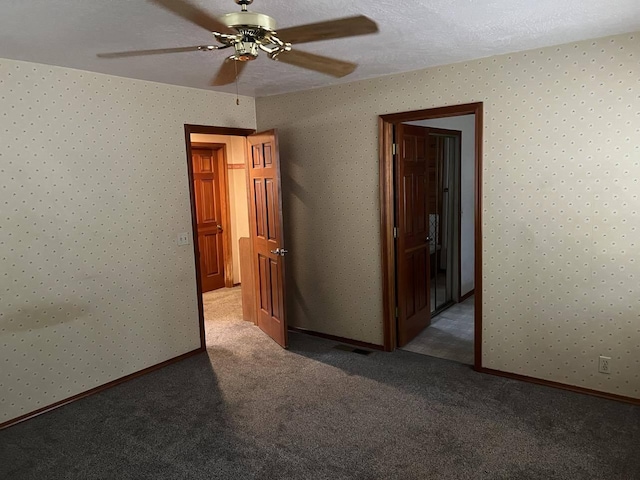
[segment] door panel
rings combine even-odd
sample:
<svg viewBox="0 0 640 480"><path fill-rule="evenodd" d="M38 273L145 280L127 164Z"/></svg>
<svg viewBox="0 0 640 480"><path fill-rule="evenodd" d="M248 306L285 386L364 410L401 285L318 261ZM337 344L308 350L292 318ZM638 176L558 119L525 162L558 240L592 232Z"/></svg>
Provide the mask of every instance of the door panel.
<svg viewBox="0 0 640 480"><path fill-rule="evenodd" d="M285 291L284 282L285 256L273 252L284 248L282 210L282 200L280 184L280 168L276 130L247 136L249 157L248 184L250 188L251 213L250 217L255 276L255 290L258 294L256 300L256 313L258 326L281 346L286 347L288 342L285 306Z"/></svg>
<svg viewBox="0 0 640 480"><path fill-rule="evenodd" d="M192 149L192 155L198 240L200 261L200 271L202 291L205 292L224 287L225 283L224 272L224 254L222 234L220 192L217 152L212 149L198 149Z"/></svg>
<svg viewBox="0 0 640 480"><path fill-rule="evenodd" d="M201 207L200 212L200 223L207 224L216 223L220 218L217 213L221 210L217 204L216 197L216 179L212 178L202 178L200 181L200 190L201 194L200 203Z"/></svg>
<svg viewBox="0 0 640 480"><path fill-rule="evenodd" d="M282 318L282 310L281 297L278 292L281 290L280 281L280 275L278 265L276 261L270 259L270 276L271 298L271 309L272 309L270 313L273 318Z"/></svg>
<svg viewBox="0 0 640 480"><path fill-rule="evenodd" d="M427 249L421 249L414 254L413 261L414 277L415 281L414 286L415 311L420 311L428 306L427 297L428 297L427 282L428 274L427 263Z"/></svg>
<svg viewBox="0 0 640 480"><path fill-rule="evenodd" d="M411 174L404 176L402 198L404 210L404 231L405 235L409 235L413 234L413 227L414 223L413 216L414 201L413 194L415 189L414 184L415 177Z"/></svg>
<svg viewBox="0 0 640 480"><path fill-rule="evenodd" d="M423 173L424 174L416 174L415 179L416 180L414 206L415 207L414 220L415 228L417 232L423 232L428 231L427 199L426 192L428 188L427 183L427 175Z"/></svg>
<svg viewBox="0 0 640 480"><path fill-rule="evenodd" d="M204 269L207 269L201 273L209 277L221 274L221 266L223 265L218 257L217 253L219 249L218 239L222 236L216 233L210 234L204 233L202 236L204 244L202 249L205 255Z"/></svg>
<svg viewBox="0 0 640 480"><path fill-rule="evenodd" d="M428 132L426 128L399 124L396 131L400 147L395 164L396 190L396 213L398 233L396 247L397 268L398 322L398 345L404 346L430 324L429 291L429 242L427 238L429 234L428 208L427 204L429 195L427 146Z"/></svg>
<svg viewBox="0 0 640 480"><path fill-rule="evenodd" d="M269 167L273 166L272 149L273 148L271 144L265 144L263 145L263 149L264 155L263 153L265 167Z"/></svg>
<svg viewBox="0 0 640 480"><path fill-rule="evenodd" d="M200 161L200 168L199 173L214 173L214 163L215 159L210 150L202 150L204 151L194 152L197 154Z"/></svg>
<svg viewBox="0 0 640 480"><path fill-rule="evenodd" d="M279 210L278 199L275 183L272 179L265 179L265 185L267 209L266 208L267 239L277 243L277 233L278 229L277 222L277 216L273 214Z"/></svg>
<svg viewBox="0 0 640 480"><path fill-rule="evenodd" d="M252 200L254 201L255 221L255 232L258 238L266 239L266 233L267 229L266 222L266 196L263 179L253 179L254 190L252 196Z"/></svg>
<svg viewBox="0 0 640 480"><path fill-rule="evenodd" d="M251 154L252 164L254 168L261 168L263 164L263 145L257 144L259 145L251 145Z"/></svg>
<svg viewBox="0 0 640 480"><path fill-rule="evenodd" d="M271 315L271 289L269 284L270 280L269 269L269 259L261 255L258 255L258 269L259 275L258 275L260 284L259 293L260 291L259 300L260 310L267 315Z"/></svg>

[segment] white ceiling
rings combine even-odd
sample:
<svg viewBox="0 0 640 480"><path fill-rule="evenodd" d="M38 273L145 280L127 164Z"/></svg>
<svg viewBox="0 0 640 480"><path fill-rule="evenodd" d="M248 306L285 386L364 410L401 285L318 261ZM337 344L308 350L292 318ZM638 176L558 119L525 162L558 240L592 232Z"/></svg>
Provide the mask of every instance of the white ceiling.
<svg viewBox="0 0 640 480"><path fill-rule="evenodd" d="M269 60L265 55L248 65L240 81L240 93L253 96L265 96L451 63L505 53L640 30L640 0L319 0L315 1L255 0L250 9L275 17L280 28L363 13L379 24L380 34L305 44L298 49L358 62L360 67L351 75L338 79ZM57 65L133 78L206 89L235 92L235 85L214 88L207 86L227 51L205 53L199 52L116 59L98 59L95 54L104 52L185 46L211 43L211 37L206 31L144 0L0 0L0 57ZM233 0L190 0L217 15L239 10Z"/></svg>

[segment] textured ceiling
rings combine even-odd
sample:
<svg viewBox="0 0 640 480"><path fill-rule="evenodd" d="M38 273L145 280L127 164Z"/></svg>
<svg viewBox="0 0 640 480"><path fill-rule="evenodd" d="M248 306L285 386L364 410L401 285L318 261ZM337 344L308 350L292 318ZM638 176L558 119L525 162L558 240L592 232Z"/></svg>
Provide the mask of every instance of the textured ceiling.
<svg viewBox="0 0 640 480"><path fill-rule="evenodd" d="M305 44L300 49L357 62L360 67L349 76L338 79L269 60L263 55L248 66L239 84L240 94L263 96L350 81L573 41L640 30L640 1L636 0L362 0L325 0L292 2L288 0L256 0L250 9L275 17L280 28L357 14L364 14L379 23L380 34ZM116 59L97 59L96 53L126 50L160 48L211 43L211 37L203 30L144 0L4 0L0 6L0 57L43 63L197 88L215 89L207 86L226 52L199 52ZM191 0L213 13L222 14L239 10L233 0ZM235 85L214 88L219 91L235 92Z"/></svg>

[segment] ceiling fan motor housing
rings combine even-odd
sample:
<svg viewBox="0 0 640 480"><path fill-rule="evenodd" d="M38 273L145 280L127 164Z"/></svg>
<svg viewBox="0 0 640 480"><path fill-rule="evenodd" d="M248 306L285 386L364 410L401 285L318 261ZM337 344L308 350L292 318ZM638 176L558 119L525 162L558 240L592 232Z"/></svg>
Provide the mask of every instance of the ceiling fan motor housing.
<svg viewBox="0 0 640 480"><path fill-rule="evenodd" d="M260 45L267 35L274 31L276 26L276 21L271 17L260 13L245 11L227 14L221 17L220 21L226 25L235 29L241 34L242 38L233 42L235 53L231 58L238 61L249 61L254 60L258 56Z"/></svg>
<svg viewBox="0 0 640 480"><path fill-rule="evenodd" d="M254 12L244 11L242 12L238 12L230 13L220 17L220 21L226 25L238 29L245 27L259 28L268 32L274 31L276 27L276 23L273 18L263 14Z"/></svg>

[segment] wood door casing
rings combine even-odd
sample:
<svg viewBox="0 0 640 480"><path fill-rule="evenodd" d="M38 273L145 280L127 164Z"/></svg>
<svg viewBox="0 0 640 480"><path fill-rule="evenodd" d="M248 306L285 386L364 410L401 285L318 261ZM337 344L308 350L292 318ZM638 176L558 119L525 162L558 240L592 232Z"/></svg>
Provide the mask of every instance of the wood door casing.
<svg viewBox="0 0 640 480"><path fill-rule="evenodd" d="M245 136L255 132L255 129L246 129L222 127L185 124L184 129L186 149L186 154L187 170L189 182L189 191L191 211L191 229L193 241L193 257L196 276L196 286L199 330L200 334L200 351L206 350L204 310L202 294L202 285L200 273L200 260L197 227L197 222L196 203L193 178L193 166L192 149L197 147L197 143L192 141L192 134L231 135L246 137Z"/></svg>
<svg viewBox="0 0 640 480"><path fill-rule="evenodd" d="M250 216L250 236L252 243L253 267L256 302L255 314L258 326L281 346L286 347L288 342L285 306L285 290L284 285L285 257L273 252L284 247L282 209L282 198L280 184L280 169L277 136L276 130L266 132L258 133L247 137L248 161L247 169Z"/></svg>
<svg viewBox="0 0 640 480"><path fill-rule="evenodd" d="M219 150L200 148L193 148L192 152L194 191L195 195L200 274L203 292L214 290L225 286L224 253L220 180L218 160Z"/></svg>
<svg viewBox="0 0 640 480"><path fill-rule="evenodd" d="M430 197L429 181L434 174L429 168L428 128L399 124L396 131L399 146L395 163L397 238L396 246L397 268L398 342L399 347L405 345L430 324L430 274L430 253L428 237L429 233L429 212L428 205Z"/></svg>
<svg viewBox="0 0 640 480"><path fill-rule="evenodd" d="M380 232L382 275L382 306L384 345L385 351L393 351L398 346L398 323L396 315L397 289L397 258L396 254L397 242L394 236L394 229L397 225L396 217L395 174L395 156L393 152L393 146L396 141L396 126L402 122L411 122L474 114L474 204L473 214L474 220L474 251L475 255L474 268L474 370L485 371L482 364L483 352L483 277L482 273L483 257L482 210L483 198L483 141L484 123L483 102L472 103L402 112L382 115L378 117L378 133L380 186Z"/></svg>

